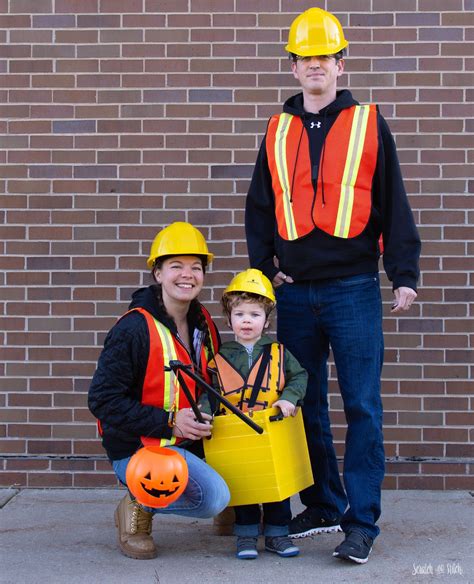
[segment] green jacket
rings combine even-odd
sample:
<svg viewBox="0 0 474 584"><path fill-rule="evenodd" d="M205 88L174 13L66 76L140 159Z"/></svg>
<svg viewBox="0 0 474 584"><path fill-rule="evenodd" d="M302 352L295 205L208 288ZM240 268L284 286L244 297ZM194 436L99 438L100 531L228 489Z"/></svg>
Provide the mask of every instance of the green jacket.
<svg viewBox="0 0 474 584"><path fill-rule="evenodd" d="M301 367L299 363L289 350L284 348L284 357L285 386L279 399L287 400L296 406L298 401L303 399L306 392L308 376L306 370ZM223 343L220 348L219 353L224 357L240 372L243 377L247 377L249 373L251 365L257 361L261 354L264 346L274 342L269 336L263 335L254 346L250 361L249 354L244 346L236 341L231 341ZM200 403L203 411L207 413L211 413L211 408L207 396L201 396ZM214 381L214 387L220 388L216 378Z"/></svg>

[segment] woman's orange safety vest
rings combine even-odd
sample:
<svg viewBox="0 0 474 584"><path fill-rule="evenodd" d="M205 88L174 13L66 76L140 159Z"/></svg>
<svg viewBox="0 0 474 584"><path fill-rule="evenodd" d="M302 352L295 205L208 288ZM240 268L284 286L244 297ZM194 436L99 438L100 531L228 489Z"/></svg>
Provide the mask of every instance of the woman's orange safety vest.
<svg viewBox="0 0 474 584"><path fill-rule="evenodd" d="M284 346L278 343L272 343L269 358L263 377L258 395L254 406L249 409L248 405L263 356L263 352L253 364L246 378L224 357L217 353L209 364L209 368L217 373L221 394L242 411L247 412L266 409L279 399L285 384L284 363ZM219 414L232 413L224 406L220 406Z"/></svg>
<svg viewBox="0 0 474 584"><path fill-rule="evenodd" d="M352 238L360 234L367 225L371 211L371 189L377 160L378 142L376 105L353 106L342 110L325 138L323 164L319 164L317 188L313 187L309 140L300 117L285 113L273 116L269 122L266 138L266 149L275 197L275 210L279 235L286 240L294 240L309 234L316 226L333 237ZM324 202L323 200L322 177L324 178Z"/></svg>
<svg viewBox="0 0 474 584"><path fill-rule="evenodd" d="M149 331L150 347L147 366L142 393L142 403L161 408L169 412L176 411L190 406L188 399L179 385L175 373L165 370L171 360L178 360L187 365L195 366L187 350L172 333L168 328L143 308L133 308L145 317ZM206 347L202 346L198 357L200 364L199 374L207 383L211 382L208 370L208 361L213 355L209 355ZM206 320L210 334L213 353L217 351L219 346L217 329L205 307L200 307ZM166 446L179 443L183 439L174 437L170 439L164 439L149 437L140 437L144 445L155 445ZM181 373L192 395L197 398L198 392L195 382L183 371Z"/></svg>

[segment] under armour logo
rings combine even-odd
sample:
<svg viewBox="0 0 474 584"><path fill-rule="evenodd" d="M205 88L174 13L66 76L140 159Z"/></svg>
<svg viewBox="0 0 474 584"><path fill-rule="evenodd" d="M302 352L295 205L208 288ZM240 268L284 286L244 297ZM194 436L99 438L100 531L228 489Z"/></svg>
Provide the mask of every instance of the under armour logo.
<svg viewBox="0 0 474 584"><path fill-rule="evenodd" d="M319 121L317 122L311 122L310 127L312 130L315 127L319 129L321 126L321 122Z"/></svg>

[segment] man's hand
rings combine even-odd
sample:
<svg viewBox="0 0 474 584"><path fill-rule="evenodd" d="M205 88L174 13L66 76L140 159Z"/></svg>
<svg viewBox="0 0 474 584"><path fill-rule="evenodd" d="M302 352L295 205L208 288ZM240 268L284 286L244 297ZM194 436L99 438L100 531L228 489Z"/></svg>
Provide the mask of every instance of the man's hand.
<svg viewBox="0 0 474 584"><path fill-rule="evenodd" d="M400 312L409 310L412 304L417 297L417 293L412 289L408 287L400 287L396 289L395 288L394 293L395 299L391 309L392 313Z"/></svg>
<svg viewBox="0 0 474 584"><path fill-rule="evenodd" d="M287 275L280 271L273 277L272 283L274 288L278 288L280 286L284 283L293 283L294 281L291 276Z"/></svg>
<svg viewBox="0 0 474 584"><path fill-rule="evenodd" d="M295 416L297 412L297 407L293 404L290 402L286 400L278 400L272 404L272 407L277 407L281 410L283 417L287 417L291 415Z"/></svg>
<svg viewBox="0 0 474 584"><path fill-rule="evenodd" d="M197 421L192 408L185 408L177 412L175 422L172 432L175 437L197 440L211 435L212 429L211 420L212 422L212 416L202 412L202 416L206 423L201 423Z"/></svg>

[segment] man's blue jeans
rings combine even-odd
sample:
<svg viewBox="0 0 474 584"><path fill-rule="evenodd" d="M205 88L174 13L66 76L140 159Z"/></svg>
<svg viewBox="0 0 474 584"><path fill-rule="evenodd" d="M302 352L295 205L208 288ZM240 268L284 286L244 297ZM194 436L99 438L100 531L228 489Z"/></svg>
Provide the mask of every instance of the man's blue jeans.
<svg viewBox="0 0 474 584"><path fill-rule="evenodd" d="M176 446L170 446L170 448L180 453L186 460L188 467L189 478L187 487L181 496L166 508L150 508L144 507L148 512L163 514L173 514L196 518L211 518L221 512L227 505L230 499L230 494L227 485L220 475L202 460L190 452ZM131 456L123 459L112 461L113 468L118 479L126 486L126 469Z"/></svg>
<svg viewBox="0 0 474 584"><path fill-rule="evenodd" d="M376 523L380 515L381 484L384 476L384 457L380 381L383 358L382 308L378 273L368 273L344 278L282 285L277 288L278 338L293 354L309 374L307 394L304 400L303 413L315 484L300 493L302 504L318 509L326 516L343 515L341 525L346 533L352 525L361 528L373 539L380 533ZM347 424L343 474L345 491L340 480L328 413L328 382L327 362L330 346L333 353Z"/></svg>

